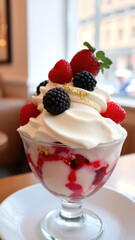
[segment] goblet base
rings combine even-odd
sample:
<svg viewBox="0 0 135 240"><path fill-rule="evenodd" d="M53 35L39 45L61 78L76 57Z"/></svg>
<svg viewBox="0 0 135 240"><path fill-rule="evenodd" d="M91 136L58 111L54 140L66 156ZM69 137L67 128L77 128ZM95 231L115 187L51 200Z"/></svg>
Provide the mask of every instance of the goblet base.
<svg viewBox="0 0 135 240"><path fill-rule="evenodd" d="M41 222L40 229L42 234L49 240L72 240L70 239L79 240L85 240L83 239L93 240L100 239L101 236L103 232L104 228L102 220L93 212L89 210L85 209L83 209L83 213L81 216L74 218L66 218L62 217L60 213L60 209L56 209L46 214L42 221Z"/></svg>

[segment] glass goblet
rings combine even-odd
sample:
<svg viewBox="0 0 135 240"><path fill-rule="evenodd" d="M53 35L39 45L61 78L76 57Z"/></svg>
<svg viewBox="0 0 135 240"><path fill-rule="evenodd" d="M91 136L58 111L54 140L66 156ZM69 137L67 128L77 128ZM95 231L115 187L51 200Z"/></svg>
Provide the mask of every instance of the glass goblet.
<svg viewBox="0 0 135 240"><path fill-rule="evenodd" d="M46 138L44 142L31 139L21 134L20 134L23 141L25 151L27 159L32 170L38 179L45 188L54 195L60 198L61 202L61 209L55 209L45 215L41 222L40 229L45 238L53 240L81 240L88 239L90 240L99 239L104 230L104 226L102 220L92 211L82 208L82 203L84 198L88 197L100 189L106 182L114 169L119 158L126 135L119 139L108 143L100 144L94 148L90 149L80 148L71 148L60 143L48 143Z"/></svg>

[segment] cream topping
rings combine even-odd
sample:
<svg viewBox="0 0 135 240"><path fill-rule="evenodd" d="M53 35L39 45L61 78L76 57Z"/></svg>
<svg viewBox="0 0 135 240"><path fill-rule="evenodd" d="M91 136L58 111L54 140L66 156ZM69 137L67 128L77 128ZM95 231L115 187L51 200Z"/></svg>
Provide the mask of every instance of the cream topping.
<svg viewBox="0 0 135 240"><path fill-rule="evenodd" d="M55 87L60 87L64 88L69 95L71 100L71 102L75 102L84 104L94 108L99 112L105 112L107 107L107 102L109 101L110 97L108 93L102 85L98 84L94 90L95 91L90 92L86 90L79 88L74 87L72 82L68 84L62 84L64 85L54 83L50 81L49 82L46 86L47 87L40 87L40 95L32 97L32 101L37 105L39 110L42 110L43 108L42 100L45 93L49 90Z"/></svg>
<svg viewBox="0 0 135 240"><path fill-rule="evenodd" d="M78 88L74 87L72 83L62 85L53 83L49 81L46 87L40 87L40 95L32 97L32 102L36 104L41 112L37 118L30 118L29 123L24 126L22 126L17 130L21 133L33 139L41 141L54 142L60 142L70 147L75 148L81 148L83 147L88 149L96 146L101 143L105 143L111 141L121 138L126 132L122 127L111 120L112 119L102 117L100 113L105 112L107 107L107 102L109 101L110 97L108 93L105 88L101 85L97 84L96 88L91 92ZM50 89L55 87L63 87L69 95L71 100L71 104L70 108L61 114L57 115L52 115L45 110L43 106L42 100L45 93Z"/></svg>

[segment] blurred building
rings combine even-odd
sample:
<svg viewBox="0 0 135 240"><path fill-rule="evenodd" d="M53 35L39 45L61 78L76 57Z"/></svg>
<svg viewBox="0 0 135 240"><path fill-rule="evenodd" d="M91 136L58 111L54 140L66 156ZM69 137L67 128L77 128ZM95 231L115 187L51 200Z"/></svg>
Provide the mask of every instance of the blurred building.
<svg viewBox="0 0 135 240"><path fill-rule="evenodd" d="M98 49L103 49L112 59L114 63L112 69L114 74L114 70L121 69L129 69L133 71L133 76L135 79L135 1L133 0L90 0L92 1L86 0L79 0L78 9L79 26L78 31L78 49L82 49L82 42L87 41L94 45L95 44ZM111 72L107 73L112 75Z"/></svg>

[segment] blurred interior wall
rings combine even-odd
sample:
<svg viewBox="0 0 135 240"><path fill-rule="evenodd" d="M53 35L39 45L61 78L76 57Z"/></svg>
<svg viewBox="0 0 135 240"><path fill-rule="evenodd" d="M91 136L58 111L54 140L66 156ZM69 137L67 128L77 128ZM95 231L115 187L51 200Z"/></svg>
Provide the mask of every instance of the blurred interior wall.
<svg viewBox="0 0 135 240"><path fill-rule="evenodd" d="M32 91L38 83L42 81L48 77L48 72L59 59L65 58L66 32L66 17L65 13L66 5L66 0L39 0L41 1L33 0L10 0L10 5L11 49L11 56L12 58L10 63L0 65L0 73L2 80L2 85L5 96L13 96L22 97L26 96L28 92Z"/></svg>

